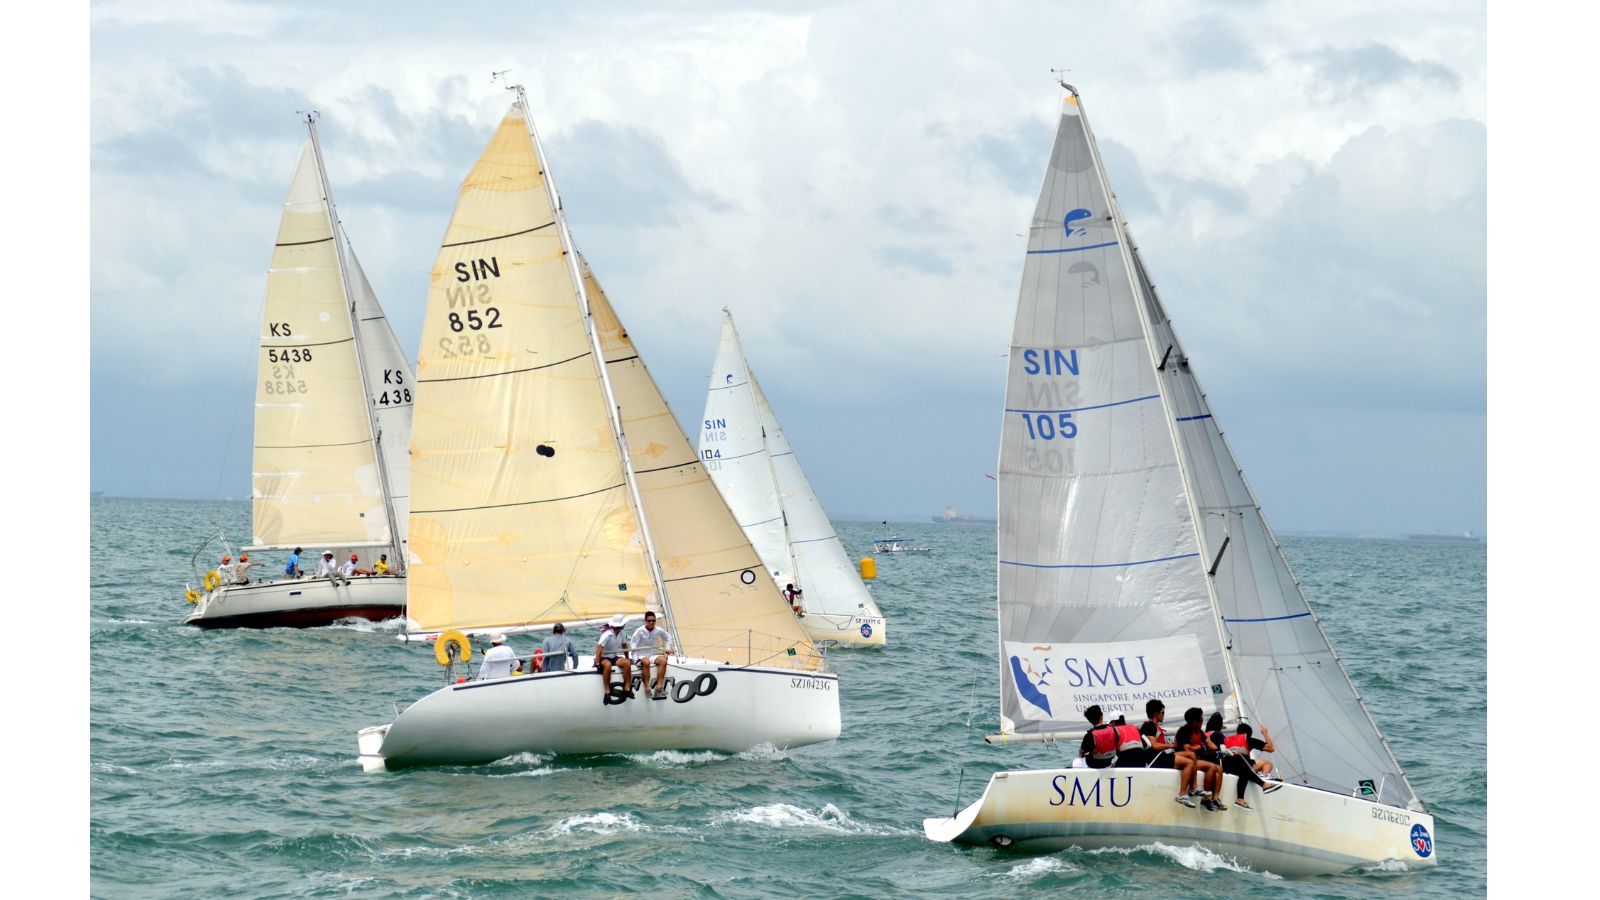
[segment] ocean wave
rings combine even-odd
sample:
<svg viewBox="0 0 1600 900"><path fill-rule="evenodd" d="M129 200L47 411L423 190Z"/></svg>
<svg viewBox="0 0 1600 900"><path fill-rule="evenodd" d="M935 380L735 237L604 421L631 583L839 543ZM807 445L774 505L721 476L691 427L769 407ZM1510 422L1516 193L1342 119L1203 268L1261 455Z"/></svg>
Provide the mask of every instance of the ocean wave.
<svg viewBox="0 0 1600 900"><path fill-rule="evenodd" d="M400 633L404 628L404 619L399 617L378 621L374 621L357 617L338 619L325 627L331 630L346 630L365 633Z"/></svg>
<svg viewBox="0 0 1600 900"><path fill-rule="evenodd" d="M609 835L621 832L638 832L647 830L647 826L637 821L629 813L600 812L569 817L550 827L546 833L553 837L570 835L576 832L585 832L600 835Z"/></svg>
<svg viewBox="0 0 1600 900"><path fill-rule="evenodd" d="M709 822L714 826L733 824L755 825L776 828L798 828L820 830L842 834L864 834L877 835L915 833L915 829L898 829L859 823L830 802L816 812L785 803L769 805L756 806L714 816Z"/></svg>
<svg viewBox="0 0 1600 900"><path fill-rule="evenodd" d="M1003 872L991 873L990 877L1010 883L1021 883L1030 882L1052 873L1077 870L1075 866L1056 856L1046 856L1032 859L1014 866Z"/></svg>
<svg viewBox="0 0 1600 900"><path fill-rule="evenodd" d="M623 757L633 762L653 768L678 768L699 763L718 761L730 758L729 754L712 751L699 751L659 750L654 752L622 754Z"/></svg>
<svg viewBox="0 0 1600 900"><path fill-rule="evenodd" d="M1194 845L1175 846L1158 842L1143 844L1130 848L1099 848L1088 852L1096 855L1113 854L1129 855L1141 852L1159 856L1192 870L1201 872L1228 871L1244 874L1256 874L1274 880L1281 880L1281 876L1266 871L1258 872L1232 858L1203 847Z"/></svg>

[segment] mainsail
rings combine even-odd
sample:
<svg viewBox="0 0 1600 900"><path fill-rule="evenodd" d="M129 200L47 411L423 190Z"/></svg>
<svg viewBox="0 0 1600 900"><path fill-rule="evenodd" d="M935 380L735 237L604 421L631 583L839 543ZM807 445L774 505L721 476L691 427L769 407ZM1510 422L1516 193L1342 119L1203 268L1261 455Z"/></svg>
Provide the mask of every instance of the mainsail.
<svg viewBox="0 0 1600 900"><path fill-rule="evenodd" d="M268 279L258 369L252 471L253 546L270 547L319 544L347 547L397 545L402 539L386 501L386 469L379 457L381 445L392 468L403 459L410 405L398 406L377 425L362 365L392 369L409 379L409 368L352 253L342 247L313 132L304 147L285 203ZM355 329L357 318L369 318L360 335L376 348L366 359Z"/></svg>
<svg viewBox="0 0 1600 900"><path fill-rule="evenodd" d="M760 562L699 463L625 331L585 263L575 267L521 99L512 106L465 182L434 269L418 364L418 410L413 429L410 614L421 631L510 627L661 609L675 628L683 652L741 664L812 667L818 658L770 581L759 575ZM607 394L614 395L623 437L620 441ZM604 356L604 375L594 353L597 345Z"/></svg>
<svg viewBox="0 0 1600 900"><path fill-rule="evenodd" d="M1010 358L999 469L998 580L1002 732L1022 735L1083 730L1082 709L1094 703L1141 716L1146 699L1162 698L1172 716L1191 705L1264 724L1271 730L1279 772L1300 783L1402 805L1421 806L1315 620L1221 433L1116 209L1094 141L1074 94L1066 98L1028 242Z"/></svg>
<svg viewBox="0 0 1600 900"><path fill-rule="evenodd" d="M710 380L700 442L702 460L778 585L792 583L803 590L808 612L849 616L880 613L840 542L743 353L731 315L726 313Z"/></svg>

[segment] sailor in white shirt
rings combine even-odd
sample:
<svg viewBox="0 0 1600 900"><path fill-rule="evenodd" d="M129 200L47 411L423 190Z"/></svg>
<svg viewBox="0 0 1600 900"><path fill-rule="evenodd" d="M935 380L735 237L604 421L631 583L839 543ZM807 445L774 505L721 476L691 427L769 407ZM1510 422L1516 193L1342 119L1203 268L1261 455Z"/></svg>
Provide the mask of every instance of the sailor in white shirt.
<svg viewBox="0 0 1600 900"><path fill-rule="evenodd" d="M350 578L358 573L357 566L358 558L358 554L352 554L349 560L341 568L341 573L345 578Z"/></svg>
<svg viewBox="0 0 1600 900"><path fill-rule="evenodd" d="M646 612L643 624L634 631L630 641L635 656L641 669L642 683L652 699L658 700L667 697L664 685L668 667L668 655L671 651L672 636L666 629L657 627L655 612ZM655 689L650 688L650 676L652 665L657 668Z"/></svg>
<svg viewBox="0 0 1600 900"><path fill-rule="evenodd" d="M622 638L622 630L626 623L626 615L618 613L602 628L595 656L595 665L602 675L603 705L612 705L610 675L614 667L620 666L623 676L623 701L634 696L631 690L631 665L627 655L628 644Z"/></svg>
<svg viewBox="0 0 1600 900"><path fill-rule="evenodd" d="M484 680L509 676L519 661L516 652L506 644L506 635L499 633L490 636L491 647L484 655L477 680Z"/></svg>
<svg viewBox="0 0 1600 900"><path fill-rule="evenodd" d="M334 560L334 555L332 550L323 550L322 557L314 576L318 578L326 577L330 578L340 574L338 565Z"/></svg>

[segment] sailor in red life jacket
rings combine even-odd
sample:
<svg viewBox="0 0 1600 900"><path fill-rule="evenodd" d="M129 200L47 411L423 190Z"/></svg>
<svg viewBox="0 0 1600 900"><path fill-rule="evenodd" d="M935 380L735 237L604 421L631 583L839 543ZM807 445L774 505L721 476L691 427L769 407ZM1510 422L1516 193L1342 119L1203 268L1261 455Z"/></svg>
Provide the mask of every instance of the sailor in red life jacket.
<svg viewBox="0 0 1600 900"><path fill-rule="evenodd" d="M1081 744L1079 756L1089 768L1105 768L1113 766L1116 761L1116 732L1111 725L1102 723L1103 716L1101 708L1097 705L1093 705L1085 710L1085 717L1091 727L1085 734Z"/></svg>
<svg viewBox="0 0 1600 900"><path fill-rule="evenodd" d="M1177 768L1180 773L1180 791L1175 799L1179 803L1193 808L1197 805L1189 796L1189 789L1193 783L1195 769L1193 755L1179 753L1161 724L1165 720L1164 704L1161 700L1152 698L1146 702L1147 721L1141 726L1140 731L1148 743L1148 761L1144 764L1150 768Z"/></svg>
<svg viewBox="0 0 1600 900"><path fill-rule="evenodd" d="M1203 711L1196 706L1185 710L1185 724L1181 726L1174 737L1179 750L1178 756L1179 762L1186 754L1192 761L1197 775L1203 779L1203 793L1209 793L1202 800L1202 806L1209 811L1221 811L1229 808L1220 802L1220 791L1222 772L1220 764L1204 759L1205 750L1213 754L1218 750L1207 738L1202 723Z"/></svg>
<svg viewBox="0 0 1600 900"><path fill-rule="evenodd" d="M1117 756L1116 765L1120 767L1137 767L1145 765L1148 757L1148 743L1137 727L1126 724L1126 713L1120 710L1111 712L1110 724L1115 734L1115 739Z"/></svg>
<svg viewBox="0 0 1600 900"><path fill-rule="evenodd" d="M1225 772L1235 775L1238 779L1236 805L1246 809L1252 809L1244 797L1249 783L1261 785L1264 793L1270 793L1282 787L1281 781L1265 782L1257 768L1264 764L1270 772L1271 763L1267 761L1253 762L1250 754L1255 751L1273 752L1274 747L1264 727L1263 734L1267 736L1265 740L1254 738L1250 724L1240 722L1235 734L1224 738L1223 744L1222 763Z"/></svg>

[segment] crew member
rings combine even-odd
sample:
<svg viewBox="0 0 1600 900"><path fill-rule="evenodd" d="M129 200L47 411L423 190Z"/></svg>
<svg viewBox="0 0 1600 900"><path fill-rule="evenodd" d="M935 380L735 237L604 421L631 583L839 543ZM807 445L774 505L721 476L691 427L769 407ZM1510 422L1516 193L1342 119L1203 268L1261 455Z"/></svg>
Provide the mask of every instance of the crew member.
<svg viewBox="0 0 1600 900"><path fill-rule="evenodd" d="M543 672L561 671L567 668L577 669L578 655L571 639L566 636L564 623L556 623L552 629L552 634L544 639L541 649Z"/></svg>
<svg viewBox="0 0 1600 900"><path fill-rule="evenodd" d="M1270 793L1282 787L1281 781L1265 782L1251 756L1253 751L1273 752L1274 748L1269 734L1263 726L1265 740L1254 738L1250 724L1242 722L1236 727L1236 733L1225 737L1223 742L1222 765L1225 772L1235 775L1237 779L1237 797L1235 803L1242 808L1252 809L1245 797L1249 782L1260 785L1265 793Z"/></svg>
<svg viewBox="0 0 1600 900"><path fill-rule="evenodd" d="M1116 734L1117 756L1116 765L1120 767L1141 767L1148 761L1148 744L1138 728L1126 723L1126 713L1119 710L1111 713L1110 724Z"/></svg>
<svg viewBox="0 0 1600 900"><path fill-rule="evenodd" d="M300 555L302 552L302 548L296 547L290 556L284 571L284 576L297 579L303 576L300 567Z"/></svg>
<svg viewBox="0 0 1600 900"><path fill-rule="evenodd" d="M644 623L635 630L630 641L641 670L642 686L653 700L665 699L667 695L664 685L668 667L668 655L671 651L672 634L664 628L656 628L657 617L653 611L646 611L644 618ZM655 688L651 689L651 671L653 665L656 670Z"/></svg>
<svg viewBox="0 0 1600 900"><path fill-rule="evenodd" d="M1103 714L1098 704L1087 707L1084 714L1091 727L1084 735L1080 748L1079 756L1085 759L1086 765L1090 768L1107 768L1115 764L1117 736L1113 727L1102 722Z"/></svg>
<svg viewBox="0 0 1600 900"><path fill-rule="evenodd" d="M783 591L783 596L797 617L804 617L804 608L800 601L803 593L800 589L796 588L792 583L787 583Z"/></svg>
<svg viewBox="0 0 1600 900"><path fill-rule="evenodd" d="M242 585L250 583L250 579L248 574L250 569L256 567L257 563L251 562L248 554L241 554L237 562L233 567L234 579L233 583Z"/></svg>
<svg viewBox="0 0 1600 900"><path fill-rule="evenodd" d="M1219 764L1205 759L1204 755L1207 750L1214 754L1217 748L1207 739L1202 723L1203 711L1196 706L1185 710L1185 724L1180 727L1175 737L1180 759L1186 754L1192 759L1196 775L1193 779L1202 783L1204 792L1210 795L1202 798L1201 805L1209 811L1221 811L1229 808L1220 802L1221 768Z"/></svg>
<svg viewBox="0 0 1600 900"><path fill-rule="evenodd" d="M619 703L635 696L631 688L631 665L627 655L628 646L621 633L626 623L626 616L619 612L602 628L594 660L595 666L602 674L603 705L610 705L612 701L610 689L610 674L613 668L620 666L623 676L623 696Z"/></svg>
<svg viewBox="0 0 1600 900"><path fill-rule="evenodd" d="M485 652L478 676L479 681L510 676L518 661L517 653L506 643L506 635L498 633L490 636L491 648Z"/></svg>
<svg viewBox="0 0 1600 900"><path fill-rule="evenodd" d="M326 577L333 578L341 574L339 566L334 559L334 555L332 550L324 550L322 554L322 559L313 577L320 578Z"/></svg>
<svg viewBox="0 0 1600 900"><path fill-rule="evenodd" d="M380 554L379 560L375 563L372 574L381 576L389 574L389 567L386 554Z"/></svg>

